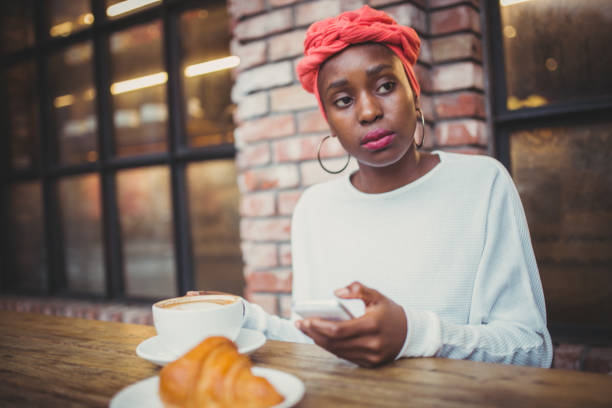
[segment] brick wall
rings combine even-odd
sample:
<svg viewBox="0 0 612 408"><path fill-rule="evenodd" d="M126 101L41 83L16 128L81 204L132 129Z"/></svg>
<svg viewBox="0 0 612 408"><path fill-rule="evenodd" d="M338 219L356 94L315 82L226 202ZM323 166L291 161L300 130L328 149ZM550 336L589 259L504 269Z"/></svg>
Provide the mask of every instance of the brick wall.
<svg viewBox="0 0 612 408"><path fill-rule="evenodd" d="M392 15L399 23L413 27L422 38L422 49L416 70L422 89L421 103L427 122L425 148L485 154L490 140L485 127L485 105L478 1L426 0L403 1L383 0L321 0L307 1L285 0L231 0L229 5L232 17L232 52L241 57L241 65L237 71L233 97L237 105L235 138L238 151L239 185L241 192L241 235L247 285L245 296L270 312L285 316L290 314L291 271L290 224L292 211L304 188L331 177L320 168L316 158L316 149L321 138L328 134L328 126L319 112L315 98L301 89L294 69L302 54L306 29L314 21L368 4ZM345 154L340 145L329 140L322 154L330 168L340 168L344 164ZM347 171L356 168L354 161Z"/></svg>
<svg viewBox="0 0 612 408"><path fill-rule="evenodd" d="M151 305L135 305L135 304L72 299L52 297L47 298L43 297L28 297L4 295L0 297L0 310L5 310L22 312L39 313L51 315L108 321L122 322L127 323L153 325Z"/></svg>

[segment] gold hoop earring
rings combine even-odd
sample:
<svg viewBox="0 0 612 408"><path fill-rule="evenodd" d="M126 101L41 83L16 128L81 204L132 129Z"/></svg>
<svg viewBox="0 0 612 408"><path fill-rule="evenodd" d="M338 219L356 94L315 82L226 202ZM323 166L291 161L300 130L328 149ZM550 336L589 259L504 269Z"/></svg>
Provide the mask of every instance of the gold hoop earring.
<svg viewBox="0 0 612 408"><path fill-rule="evenodd" d="M420 120L421 118L422 128L422 135L421 142L417 144L415 140L415 144L417 148L421 148L423 146L425 134L425 123L424 116L420 108L417 108L416 111L419 112Z"/></svg>
<svg viewBox="0 0 612 408"><path fill-rule="evenodd" d="M347 168L351 157L349 153L346 164L339 170L335 171L330 170L326 168L323 164L320 156L323 143L329 138L332 136L328 135L327 134L320 142L318 146L317 154L317 158L320 165L322 169L328 173L333 174L338 174L342 172Z"/></svg>

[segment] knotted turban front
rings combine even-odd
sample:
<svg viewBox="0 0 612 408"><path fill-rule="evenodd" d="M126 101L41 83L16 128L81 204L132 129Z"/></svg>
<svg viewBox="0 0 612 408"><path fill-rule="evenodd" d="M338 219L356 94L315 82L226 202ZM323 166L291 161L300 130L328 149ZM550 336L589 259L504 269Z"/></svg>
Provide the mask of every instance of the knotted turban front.
<svg viewBox="0 0 612 408"><path fill-rule="evenodd" d="M326 117L319 94L317 84L318 75L321 64L350 45L365 43L379 43L388 47L398 56L404 67L413 91L418 97L420 93L420 88L415 76L413 68L419 54L420 40L417 34L412 28L397 24L393 18L381 11L375 10L366 5L355 11L350 11L313 23L307 31L304 43L304 51L305 57L297 64L297 74L304 89L316 96L322 113Z"/></svg>

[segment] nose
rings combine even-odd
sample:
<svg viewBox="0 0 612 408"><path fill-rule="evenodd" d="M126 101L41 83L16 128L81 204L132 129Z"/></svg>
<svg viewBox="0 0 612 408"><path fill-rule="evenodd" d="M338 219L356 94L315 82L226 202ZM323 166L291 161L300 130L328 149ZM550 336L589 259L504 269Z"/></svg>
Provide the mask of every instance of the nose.
<svg viewBox="0 0 612 408"><path fill-rule="evenodd" d="M358 104L358 119L361 125L366 125L374 122L379 119L383 117L383 112L379 102L376 97L368 92L363 92L359 99Z"/></svg>

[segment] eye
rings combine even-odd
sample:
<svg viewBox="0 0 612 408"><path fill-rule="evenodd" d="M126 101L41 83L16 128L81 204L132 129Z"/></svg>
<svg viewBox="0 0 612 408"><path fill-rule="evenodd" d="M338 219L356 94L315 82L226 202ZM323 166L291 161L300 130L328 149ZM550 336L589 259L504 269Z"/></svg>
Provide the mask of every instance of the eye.
<svg viewBox="0 0 612 408"><path fill-rule="evenodd" d="M378 93L385 94L391 92L395 87L395 82L391 81L387 81L378 87L377 90Z"/></svg>
<svg viewBox="0 0 612 408"><path fill-rule="evenodd" d="M346 96L340 98L335 101L334 100L334 105L339 108L343 108L348 106L352 101L350 97Z"/></svg>

